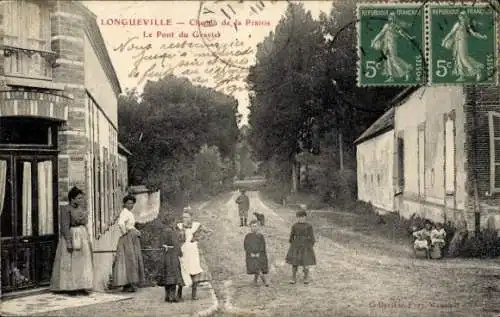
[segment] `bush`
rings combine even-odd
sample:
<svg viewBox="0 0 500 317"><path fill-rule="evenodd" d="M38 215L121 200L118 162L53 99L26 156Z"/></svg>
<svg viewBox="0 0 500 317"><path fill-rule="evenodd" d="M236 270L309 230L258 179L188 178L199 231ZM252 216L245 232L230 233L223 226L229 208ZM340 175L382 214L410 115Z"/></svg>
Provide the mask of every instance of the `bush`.
<svg viewBox="0 0 500 317"><path fill-rule="evenodd" d="M156 285L156 278L161 259L161 250L159 250L161 244L159 240L161 234L165 228L164 220L166 216L173 212L168 210L167 208L162 208L157 218L154 220L145 224L136 224L137 229L141 230L141 246L143 250L142 254L143 254L145 274L145 286L151 286ZM177 220L180 221L180 213L175 214Z"/></svg>
<svg viewBox="0 0 500 317"><path fill-rule="evenodd" d="M459 254L461 257L486 258L492 258L500 256L500 240L497 235L497 231L490 229L485 229L477 236L471 236L466 238L463 244Z"/></svg>

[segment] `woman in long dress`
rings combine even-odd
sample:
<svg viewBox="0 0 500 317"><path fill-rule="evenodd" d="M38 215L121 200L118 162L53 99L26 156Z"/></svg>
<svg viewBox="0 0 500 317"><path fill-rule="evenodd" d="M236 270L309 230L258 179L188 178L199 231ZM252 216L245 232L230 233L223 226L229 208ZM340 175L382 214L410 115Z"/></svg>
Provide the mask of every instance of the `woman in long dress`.
<svg viewBox="0 0 500 317"><path fill-rule="evenodd" d="M410 74L413 68L412 65L406 62L400 55L398 51L397 41L399 37L409 40L415 39L415 36L410 36L402 27L403 22L397 22L394 12L388 14L388 22L384 25L380 31L371 42L371 47L382 52L386 58L383 60L383 70L382 74L389 78L387 78L386 82L392 82L396 78L404 78L408 82Z"/></svg>
<svg viewBox="0 0 500 317"><path fill-rule="evenodd" d="M179 302L182 298L182 292L178 292L176 296L176 286L181 290L184 285L181 270L180 257L182 257L181 244L181 235L175 226L175 219L170 215L166 217L165 222L166 226L165 230L161 233L160 241L163 252L157 280L158 286L164 286L165 290L165 302Z"/></svg>
<svg viewBox="0 0 500 317"><path fill-rule="evenodd" d="M183 279L185 284L192 287L192 299L197 300L197 288L198 284L204 281L203 276L204 276L200 261L200 255L198 246L198 242L204 234L209 232L203 228L199 222L193 221L190 207L185 207L183 213L183 222L176 224L182 233L183 238L182 241L183 243L181 249L183 255L180 259ZM182 287L178 290L182 292ZM179 297L183 297L181 293Z"/></svg>
<svg viewBox="0 0 500 317"><path fill-rule="evenodd" d="M88 295L93 288L93 267L92 248L88 231L86 226L88 222L88 212L84 207L84 192L76 187L73 187L68 194L69 205L61 211L60 222L60 235L53 268L50 289L55 292L65 292L72 295L80 294L83 295Z"/></svg>
<svg viewBox="0 0 500 317"><path fill-rule="evenodd" d="M454 75L458 76L457 81L464 81L465 77L469 77L473 76L476 77L476 81L479 81L485 66L481 63L469 55L469 47L468 40L470 36L480 39L486 39L486 36L475 31L472 26L465 11L461 11L458 17L458 21L454 25L451 30L442 41L441 45L446 48L452 50L453 53L454 65L452 72Z"/></svg>
<svg viewBox="0 0 500 317"><path fill-rule="evenodd" d="M122 286L124 292L135 292L137 288L144 280L144 264L141 251L140 236L140 231L135 228L135 219L134 215L131 211L136 203L136 199L133 195L128 195L122 199L124 207L119 216L118 225L122 234L118 242L116 256L113 267L112 283L114 287L118 287Z"/></svg>

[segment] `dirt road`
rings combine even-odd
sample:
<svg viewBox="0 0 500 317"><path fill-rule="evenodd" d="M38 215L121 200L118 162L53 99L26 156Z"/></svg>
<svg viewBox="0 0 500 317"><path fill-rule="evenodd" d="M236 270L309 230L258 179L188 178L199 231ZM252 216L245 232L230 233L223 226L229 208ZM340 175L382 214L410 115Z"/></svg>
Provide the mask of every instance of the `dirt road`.
<svg viewBox="0 0 500 317"><path fill-rule="evenodd" d="M210 208L195 216L214 231L210 239L203 242L204 252L215 280L213 284L227 312L237 313L241 316L381 316L385 317L396 316L498 316L500 312L500 293L495 289L499 274L496 263L474 260L415 260L412 256L411 249L384 239L369 237L335 225L331 214L327 220L318 213L311 213L310 220L316 231L318 242L315 247L318 262L312 273L312 282L305 286L301 280L295 285L289 285L290 268L284 261L288 246L289 229L295 220L294 211L263 202L257 192L250 192L251 214L254 210L266 215L266 226L261 229L266 238L271 271L269 275L271 287L253 286L252 277L245 274L244 254L242 247L244 235L248 232L248 228L240 228L235 201L237 193L220 198L218 202L210 204ZM340 218L350 214L338 214Z"/></svg>

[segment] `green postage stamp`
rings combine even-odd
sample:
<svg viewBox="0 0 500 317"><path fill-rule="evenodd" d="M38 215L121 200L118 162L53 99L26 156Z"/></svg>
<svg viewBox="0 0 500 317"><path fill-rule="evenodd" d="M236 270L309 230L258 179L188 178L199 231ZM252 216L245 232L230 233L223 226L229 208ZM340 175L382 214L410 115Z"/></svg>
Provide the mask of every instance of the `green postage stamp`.
<svg viewBox="0 0 500 317"><path fill-rule="evenodd" d="M429 63L429 79L431 84L496 84L498 76L496 72L496 59L497 55L495 11L486 3L477 3L468 5L457 4L429 4L429 28L430 32L428 45L430 50Z"/></svg>
<svg viewBox="0 0 500 317"><path fill-rule="evenodd" d="M425 55L424 50L425 37L424 28L424 10L421 4L413 3L380 4L376 3L366 3L357 5L358 25L358 55L359 59L358 70L358 86L402 86L421 85L427 83L424 60Z"/></svg>

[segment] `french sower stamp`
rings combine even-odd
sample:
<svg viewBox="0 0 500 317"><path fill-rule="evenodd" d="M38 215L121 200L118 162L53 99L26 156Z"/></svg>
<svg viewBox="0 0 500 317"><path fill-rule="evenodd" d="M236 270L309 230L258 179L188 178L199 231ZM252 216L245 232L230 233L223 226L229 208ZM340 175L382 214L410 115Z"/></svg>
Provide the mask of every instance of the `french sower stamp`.
<svg viewBox="0 0 500 317"><path fill-rule="evenodd" d="M429 71L431 84L496 84L498 77L496 71L496 30L495 11L486 3L476 3L472 5L466 5L458 4L429 4L429 44L430 52Z"/></svg>
<svg viewBox="0 0 500 317"><path fill-rule="evenodd" d="M358 53L359 57L358 72L358 86L402 86L421 85L426 83L423 48L425 40L424 27L424 11L419 4L400 3L396 4L386 4L364 3L357 6L358 22Z"/></svg>

